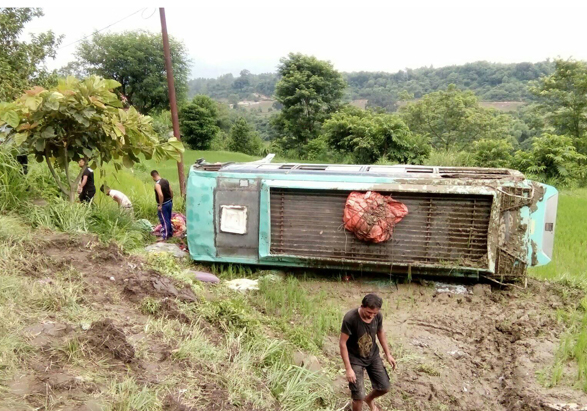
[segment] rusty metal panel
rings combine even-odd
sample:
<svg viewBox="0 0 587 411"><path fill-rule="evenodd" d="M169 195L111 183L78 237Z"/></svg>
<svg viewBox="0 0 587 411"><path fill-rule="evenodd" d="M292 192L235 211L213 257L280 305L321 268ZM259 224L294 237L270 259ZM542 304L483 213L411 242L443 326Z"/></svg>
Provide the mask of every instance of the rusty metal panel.
<svg viewBox="0 0 587 411"><path fill-rule="evenodd" d="M527 266L525 262L510 252L503 248L499 248L497 251L496 268L496 275L494 276L504 281L525 277Z"/></svg>
<svg viewBox="0 0 587 411"><path fill-rule="evenodd" d="M499 189L502 193L501 207L500 208L502 213L509 210L518 209L524 206L529 206L533 200L532 195L533 189L526 187L506 186Z"/></svg>
<svg viewBox="0 0 587 411"><path fill-rule="evenodd" d="M381 263L387 265L413 265L424 264L447 268L464 267L479 269L488 269L487 252L488 230L493 197L488 195L391 192L393 198L408 205L409 214L396 226L392 240L379 244L367 244L355 238L353 234L344 229L342 219L344 207L349 191L329 190L311 190L271 188L270 196L271 224L271 254L314 258L318 260L322 258Z"/></svg>

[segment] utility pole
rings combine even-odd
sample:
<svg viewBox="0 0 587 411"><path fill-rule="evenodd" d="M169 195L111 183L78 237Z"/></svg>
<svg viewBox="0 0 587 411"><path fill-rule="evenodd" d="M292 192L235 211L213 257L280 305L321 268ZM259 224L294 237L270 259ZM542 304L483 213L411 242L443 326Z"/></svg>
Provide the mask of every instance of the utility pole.
<svg viewBox="0 0 587 411"><path fill-rule="evenodd" d="M172 120L174 136L181 142L178 119L178 115L173 73L169 42L164 8L159 8L160 14L165 61L165 65L167 74L169 98ZM180 160L177 164L180 189L181 196L185 198L186 193L185 192L186 187L185 178L185 174L183 162L183 154L180 152Z"/></svg>

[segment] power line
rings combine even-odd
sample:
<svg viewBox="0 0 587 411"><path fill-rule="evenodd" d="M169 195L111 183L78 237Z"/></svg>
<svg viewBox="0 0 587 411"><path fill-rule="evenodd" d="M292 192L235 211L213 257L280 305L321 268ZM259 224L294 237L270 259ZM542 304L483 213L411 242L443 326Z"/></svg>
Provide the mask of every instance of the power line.
<svg viewBox="0 0 587 411"><path fill-rule="evenodd" d="M95 34L103 31L131 17L140 12L143 12L147 10L147 8L142 8L125 17L103 28L99 30L95 31L91 34L75 41L59 48L56 50L60 50L67 47L82 41L88 38L93 36Z"/></svg>

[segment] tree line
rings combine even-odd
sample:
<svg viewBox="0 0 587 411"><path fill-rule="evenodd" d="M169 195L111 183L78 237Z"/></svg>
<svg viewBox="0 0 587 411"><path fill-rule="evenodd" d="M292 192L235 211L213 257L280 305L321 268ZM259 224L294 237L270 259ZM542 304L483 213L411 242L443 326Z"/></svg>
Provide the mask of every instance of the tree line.
<svg viewBox="0 0 587 411"><path fill-rule="evenodd" d="M535 96L528 90L528 83L551 73L554 69L554 61L547 60L543 62L507 64L493 63L481 61L458 66L450 66L439 68L428 67L401 70L396 73L374 72L363 72L341 73L348 86L345 92L345 100L368 99L368 107L379 107L389 111L396 111L404 91L418 98L432 92L442 90L452 83L461 89L473 91L482 101L533 101ZM215 99L227 101L231 104L244 100L257 100L262 96L272 96L279 79L278 73L251 74L248 70L242 70L237 78L229 73L215 79L203 78L188 81L189 95L205 94Z"/></svg>
<svg viewBox="0 0 587 411"><path fill-rule="evenodd" d="M587 66L582 61L558 60L540 63L500 64L478 63L438 69L429 68L389 73L341 73L329 62L301 54L291 54L281 59L276 74L254 75L244 69L237 78L227 75L213 81L188 81L190 62L184 45L176 39L170 39L180 110L180 126L183 140L190 148L238 151L254 155L275 152L286 158L326 162L369 163L438 163L516 168L543 178L567 183L584 179L582 166L587 152L585 137L587 104ZM162 46L159 34L137 31L114 34L97 34L80 42L76 50L76 61L58 71L48 72L43 62L54 55L60 39L52 33L39 34L28 43L18 40L25 24L42 12L36 9L0 9L0 21L3 31L12 33L0 39L0 65L10 69L0 71L0 82L12 86L3 90L2 100L9 102L33 86L58 87L57 78L69 75L84 79L103 78L116 80L111 88L124 108L134 107L148 121L161 143L170 139L171 130ZM394 107L374 104L364 110L349 105L349 96L360 90L392 90ZM513 113L503 113L480 105L480 98L497 97L506 88L528 103ZM272 96L276 102L270 114L239 108L238 99L250 94ZM3 123L15 122L6 109L0 118ZM188 98L197 82L201 94ZM136 160L132 151L126 153L127 163ZM87 84L69 82L77 89ZM71 114L84 127L86 121ZM49 100L48 108L58 104Z"/></svg>

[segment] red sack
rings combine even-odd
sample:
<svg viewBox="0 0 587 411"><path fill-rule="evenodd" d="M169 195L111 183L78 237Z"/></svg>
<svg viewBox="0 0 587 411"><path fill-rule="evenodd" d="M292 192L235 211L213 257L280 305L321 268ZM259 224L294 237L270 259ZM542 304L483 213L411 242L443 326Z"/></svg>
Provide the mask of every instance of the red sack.
<svg viewBox="0 0 587 411"><path fill-rule="evenodd" d="M379 243L389 240L392 235L394 226L404 218L408 213L408 209L406 205L400 202L376 192L369 191L365 193L361 192L351 192L347 199L344 210L343 216L344 228L354 233L357 238L363 241L375 243Z"/></svg>

